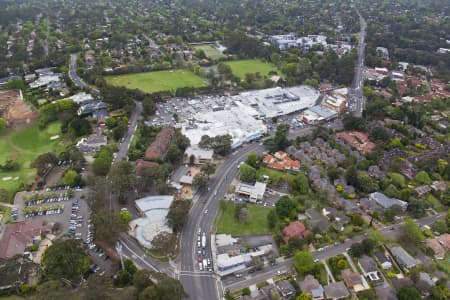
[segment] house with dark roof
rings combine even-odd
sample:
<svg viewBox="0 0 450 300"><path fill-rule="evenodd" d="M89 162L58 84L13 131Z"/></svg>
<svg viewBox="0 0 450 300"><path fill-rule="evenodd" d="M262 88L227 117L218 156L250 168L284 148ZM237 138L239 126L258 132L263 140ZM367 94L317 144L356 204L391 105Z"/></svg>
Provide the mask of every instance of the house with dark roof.
<svg viewBox="0 0 450 300"><path fill-rule="evenodd" d="M289 298L296 294L296 290L293 285L288 281L290 280L280 280L276 285L278 289L278 290L282 296L282 297L287 298Z"/></svg>
<svg viewBox="0 0 450 300"><path fill-rule="evenodd" d="M380 206L385 209L387 209L395 205L400 206L403 211L406 211L408 204L407 202L394 198L387 197L387 196L382 193L378 192L374 192L374 193L369 194L369 200L375 202Z"/></svg>
<svg viewBox="0 0 450 300"><path fill-rule="evenodd" d="M394 257L399 264L404 267L409 269L414 267L421 263L419 261L413 257L405 250L400 246L395 246L390 249L391 252Z"/></svg>
<svg viewBox="0 0 450 300"><path fill-rule="evenodd" d="M300 289L301 289L303 293L306 293L311 295L313 300L319 300L324 299L324 291L323 287L314 276L310 275L306 275L304 280L299 282Z"/></svg>
<svg viewBox="0 0 450 300"><path fill-rule="evenodd" d="M395 290L389 285L382 285L375 287L375 291L379 299L380 300L395 300L399 299L397 298Z"/></svg>
<svg viewBox="0 0 450 300"><path fill-rule="evenodd" d="M285 243L288 243L289 239L296 237L300 239L302 239L306 237L309 233L309 232L306 228L302 223L298 221L294 221L284 228L282 232L283 234L283 239Z"/></svg>
<svg viewBox="0 0 450 300"><path fill-rule="evenodd" d="M380 264L384 270L387 270L391 268L392 267L392 263L390 260L390 259L384 252L380 251L376 251L375 253L374 251L374 255L377 260Z"/></svg>
<svg viewBox="0 0 450 300"><path fill-rule="evenodd" d="M363 276L373 283L375 282L379 282L383 279L379 275L377 265L375 261L370 257L366 255L365 255L358 259L358 264L360 268L363 273Z"/></svg>
<svg viewBox="0 0 450 300"><path fill-rule="evenodd" d="M324 292L327 299L337 300L338 299L342 299L347 297L350 295L348 290L345 285L344 282L340 281L338 282L334 282L329 284L324 287Z"/></svg>
<svg viewBox="0 0 450 300"><path fill-rule="evenodd" d="M157 159L155 160L163 159L175 134L175 130L171 127L165 127L156 135L155 139L150 146L146 149L145 156L146 159Z"/></svg>
<svg viewBox="0 0 450 300"><path fill-rule="evenodd" d="M414 282L408 277L399 278L395 277L392 277L391 280L391 282L393 286L397 291L401 288L405 286L413 286L414 284Z"/></svg>
<svg viewBox="0 0 450 300"><path fill-rule="evenodd" d="M325 217L315 208L310 208L305 211L305 214L308 218L308 223L310 228L317 228L322 232L323 232L328 228L329 222L326 217Z"/></svg>

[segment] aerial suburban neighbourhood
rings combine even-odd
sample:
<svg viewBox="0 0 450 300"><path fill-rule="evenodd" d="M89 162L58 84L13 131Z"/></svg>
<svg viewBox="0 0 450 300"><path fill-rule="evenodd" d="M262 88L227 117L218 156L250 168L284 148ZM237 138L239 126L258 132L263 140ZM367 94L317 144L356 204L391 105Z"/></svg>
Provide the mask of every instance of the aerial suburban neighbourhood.
<svg viewBox="0 0 450 300"><path fill-rule="evenodd" d="M48 299L225 300L305 300L338 299L387 300L450 299L450 0L405 1L401 0L286 1L138 0L0 0L0 300Z"/></svg>

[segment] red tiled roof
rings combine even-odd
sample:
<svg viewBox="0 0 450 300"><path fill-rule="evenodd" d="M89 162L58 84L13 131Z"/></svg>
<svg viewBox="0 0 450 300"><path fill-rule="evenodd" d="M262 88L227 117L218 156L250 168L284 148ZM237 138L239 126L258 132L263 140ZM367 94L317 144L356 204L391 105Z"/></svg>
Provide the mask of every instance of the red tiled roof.
<svg viewBox="0 0 450 300"><path fill-rule="evenodd" d="M283 229L283 239L286 244L288 242L290 238L297 237L301 239L305 238L309 233L309 232L304 225L304 224L298 221L293 221L295 222L292 222L287 226Z"/></svg>
<svg viewBox="0 0 450 300"><path fill-rule="evenodd" d="M50 229L49 226L42 226L42 220L38 219L28 219L22 222L7 224L5 230L3 237L0 243L0 258L4 259L12 257L18 254L23 254L27 245L31 244L34 238L35 237L40 235L41 231L47 231Z"/></svg>
<svg viewBox="0 0 450 300"><path fill-rule="evenodd" d="M144 171L149 169L152 170L156 170L159 166L159 164L155 162L146 161L141 159L137 159L135 165L136 163L135 171L138 176L142 176L144 172Z"/></svg>
<svg viewBox="0 0 450 300"><path fill-rule="evenodd" d="M158 133L155 139L151 145L147 148L145 154L145 158L150 159L162 159L165 154L167 151L173 137L175 133L174 129L170 127L165 127Z"/></svg>
<svg viewBox="0 0 450 300"><path fill-rule="evenodd" d="M351 145L360 151L367 153L370 153L374 149L376 145L372 142L369 139L364 133L357 131L353 131L349 132L341 132L336 134L338 138L342 139L347 143Z"/></svg>

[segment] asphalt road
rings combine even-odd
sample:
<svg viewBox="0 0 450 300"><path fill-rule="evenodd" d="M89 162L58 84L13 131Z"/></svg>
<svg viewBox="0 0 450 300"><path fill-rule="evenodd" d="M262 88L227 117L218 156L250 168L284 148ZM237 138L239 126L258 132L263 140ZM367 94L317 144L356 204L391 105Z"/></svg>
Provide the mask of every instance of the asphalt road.
<svg viewBox="0 0 450 300"><path fill-rule="evenodd" d="M197 260L196 248L197 244L197 236L199 228L202 232L206 232L207 240L206 254L211 258L211 246L210 235L220 199L225 195L228 186L237 173L239 163L245 160L249 152L263 152L264 146L257 144L250 144L243 147L232 155L220 166L216 172L217 175L211 178L209 184L209 190L200 195L194 203L191 209L188 221L183 230L180 241L180 254L179 258L180 270L179 278L189 296L189 299L209 299L207 300L221 299L222 293L221 283L219 279L211 273L199 270Z"/></svg>
<svg viewBox="0 0 450 300"><path fill-rule="evenodd" d="M70 55L69 70L68 75L70 76L69 77L76 86L80 88L84 88L87 86L80 78L77 73L77 63L78 53L74 53Z"/></svg>
<svg viewBox="0 0 450 300"><path fill-rule="evenodd" d="M365 46L365 42L367 23L358 10L356 10L360 20L360 26L361 24L357 49L358 56L357 63L355 67L355 74L353 80L352 86L349 92L349 109L353 112L355 116L361 117L364 106L364 96L363 92L364 82L364 70Z"/></svg>
<svg viewBox="0 0 450 300"><path fill-rule="evenodd" d="M263 269L252 274L248 274L247 276L238 278L234 276L230 276L222 280L223 287L232 291L238 290L274 277L278 271L284 272L290 270L293 263L293 258L290 258L277 263L273 266L268 266ZM362 241L367 236L361 235L353 238L345 242L334 245L330 245L326 247L321 251L313 251L314 258L323 261L342 253L346 251L346 249L350 248L352 244ZM384 227L378 230L383 233L386 239L400 236L401 231L399 230L403 223L393 225ZM429 225L445 215L446 214L437 214L432 216L423 218L416 221L420 226Z"/></svg>

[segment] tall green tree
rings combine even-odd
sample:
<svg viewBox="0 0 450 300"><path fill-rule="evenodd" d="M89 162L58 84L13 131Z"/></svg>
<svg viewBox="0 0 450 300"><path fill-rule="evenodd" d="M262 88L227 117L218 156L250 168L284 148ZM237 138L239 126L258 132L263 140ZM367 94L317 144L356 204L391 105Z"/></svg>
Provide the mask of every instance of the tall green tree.
<svg viewBox="0 0 450 300"><path fill-rule="evenodd" d="M298 251L295 253L294 260L294 266L299 274L304 275L305 275L313 271L314 267L315 267L314 258L312 254L306 251Z"/></svg>
<svg viewBox="0 0 450 300"><path fill-rule="evenodd" d="M80 240L70 239L63 240L59 239L54 242L45 252L44 257L42 262L44 271L49 278L57 280L64 278L78 284L82 279L83 274L89 269L90 261Z"/></svg>

